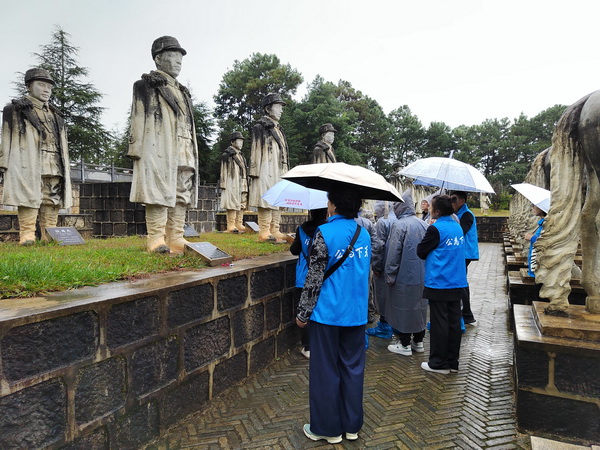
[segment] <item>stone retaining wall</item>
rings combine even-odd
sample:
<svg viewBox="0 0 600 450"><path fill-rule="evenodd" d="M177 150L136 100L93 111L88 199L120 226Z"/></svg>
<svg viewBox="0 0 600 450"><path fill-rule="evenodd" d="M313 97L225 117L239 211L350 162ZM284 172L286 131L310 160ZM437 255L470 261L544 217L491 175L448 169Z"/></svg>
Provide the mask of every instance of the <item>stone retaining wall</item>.
<svg viewBox="0 0 600 450"><path fill-rule="evenodd" d="M504 233L508 232L508 217L477 216L476 220L479 242L502 243L504 238Z"/></svg>
<svg viewBox="0 0 600 450"><path fill-rule="evenodd" d="M232 267L206 269L200 272L186 272L156 276L145 280L117 283L30 299L0 300L0 448L22 448L59 447L70 442L69 448L138 448L187 415L200 409L219 393L261 369L299 343L298 328L293 326L294 308L291 290L295 280L295 256L272 255L238 262Z"/></svg>
<svg viewBox="0 0 600 450"><path fill-rule="evenodd" d="M131 182L121 182L119 183L84 183L80 185L80 193L79 206L81 213L93 214L93 237L103 237L137 235L146 235L145 210L144 204L130 203L129 198ZM186 222L191 224L199 233L214 231L216 225L215 218L216 202L217 198L215 186L206 185L199 187L197 208L188 210Z"/></svg>

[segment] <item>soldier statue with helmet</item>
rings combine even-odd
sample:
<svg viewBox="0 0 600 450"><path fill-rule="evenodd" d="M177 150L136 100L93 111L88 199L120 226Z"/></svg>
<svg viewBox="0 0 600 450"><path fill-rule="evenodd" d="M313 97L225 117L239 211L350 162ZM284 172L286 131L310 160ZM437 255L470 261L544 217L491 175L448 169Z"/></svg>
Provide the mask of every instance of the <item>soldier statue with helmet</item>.
<svg viewBox="0 0 600 450"><path fill-rule="evenodd" d="M222 153L219 186L221 191L220 200L220 208L226 210L227 227L226 232L244 233L245 229L243 223L243 213L247 206L248 190L248 174L246 160L241 151L244 141L244 135L240 132L236 131L231 134L229 140L230 146Z"/></svg>
<svg viewBox="0 0 600 450"><path fill-rule="evenodd" d="M259 230L258 239L262 241L271 240L281 240L286 239L286 235L280 232L281 212L278 207L274 207L261 198L264 193L281 179L281 175L288 171L289 158L287 141L282 128L279 123L285 102L279 93L270 93L263 98L261 104L265 114L253 125L249 174L251 181L249 193L249 205L258 208L258 220Z"/></svg>
<svg viewBox="0 0 600 450"><path fill-rule="evenodd" d="M169 36L161 36L154 41L151 48L151 54L157 68L134 83L130 140L127 156L133 159L133 178L129 201L146 204L147 250L151 252L181 254L187 241L183 238L186 212L188 207L197 207L198 167L198 153L191 98L188 89L176 80L181 70L182 57L188 53L180 45L176 38Z"/></svg>
<svg viewBox="0 0 600 450"><path fill-rule="evenodd" d="M320 140L316 143L313 151L312 162L313 164L318 163L335 163L336 159L334 154L332 145L335 138L335 134L337 131L331 123L326 123L319 128Z"/></svg>
<svg viewBox="0 0 600 450"><path fill-rule="evenodd" d="M0 147L0 171L4 171L4 185L2 204L17 206L19 223L19 241L21 245L28 245L35 242L36 220L39 214L39 220L42 240L48 240L45 228L57 226L59 208L67 208L71 206L72 198L67 137L64 121L49 101L55 82L47 70L40 68L32 68L25 72L25 84L28 92L24 97L12 100L3 110L2 139Z"/></svg>

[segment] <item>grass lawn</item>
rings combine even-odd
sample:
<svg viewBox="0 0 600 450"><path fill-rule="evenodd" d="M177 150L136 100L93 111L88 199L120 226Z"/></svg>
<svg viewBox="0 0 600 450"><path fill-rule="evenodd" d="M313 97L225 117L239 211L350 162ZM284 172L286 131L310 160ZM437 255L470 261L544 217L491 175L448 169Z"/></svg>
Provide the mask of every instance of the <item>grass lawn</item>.
<svg viewBox="0 0 600 450"><path fill-rule="evenodd" d="M476 217L507 217L511 216L509 210L500 210L494 211L496 210L489 209L487 215L484 216L481 212L481 208L470 208L470 210L474 213Z"/></svg>
<svg viewBox="0 0 600 450"><path fill-rule="evenodd" d="M185 256L173 257L166 255L152 254L145 251L146 237L133 236L104 239L92 239L87 241L85 245L65 246L39 243L28 247L19 246L16 242L0 242L0 299L19 297L31 297L49 292L73 289L83 286L93 286L120 280L140 278L148 274L184 270L200 270L205 266L198 258ZM235 260L289 251L289 245L258 242L256 233L236 235L221 233L203 233L200 237L188 239L192 242L207 241L233 256Z"/></svg>

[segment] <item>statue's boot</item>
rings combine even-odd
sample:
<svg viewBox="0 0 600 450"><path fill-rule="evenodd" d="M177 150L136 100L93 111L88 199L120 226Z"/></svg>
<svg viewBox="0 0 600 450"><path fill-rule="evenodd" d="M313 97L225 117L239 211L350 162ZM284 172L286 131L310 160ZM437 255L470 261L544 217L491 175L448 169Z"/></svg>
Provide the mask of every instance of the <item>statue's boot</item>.
<svg viewBox="0 0 600 450"><path fill-rule="evenodd" d="M238 210L236 211L235 222L235 227L239 233L244 233L245 231L245 227L243 224L243 210Z"/></svg>
<svg viewBox="0 0 600 450"><path fill-rule="evenodd" d="M52 205L41 205L39 212L39 217L41 236L41 240L45 242L50 241L50 237L46 231L46 227L57 227L59 207Z"/></svg>
<svg viewBox="0 0 600 450"><path fill-rule="evenodd" d="M35 243L35 237L36 221L38 213L38 208L33 208L18 206L19 232L19 241L20 245L31 245Z"/></svg>
<svg viewBox="0 0 600 450"><path fill-rule="evenodd" d="M184 204L176 204L176 206L168 209L168 215L166 229L166 241L167 245L170 249L171 254L179 255L184 253L185 244L189 242L183 238L184 234L185 219L187 208Z"/></svg>
<svg viewBox="0 0 600 450"><path fill-rule="evenodd" d="M226 217L227 227L225 231L227 233L237 232L237 229L235 224L236 216L236 211L231 209L227 209L229 210L226 210Z"/></svg>
<svg viewBox="0 0 600 450"><path fill-rule="evenodd" d="M273 241L274 239L270 232L270 226L272 218L272 210L265 208L258 208L258 223L259 227L258 240L261 241Z"/></svg>
<svg viewBox="0 0 600 450"><path fill-rule="evenodd" d="M146 208L147 245L147 249L149 252L162 253L169 253L170 250L165 241L165 231L168 213L168 208L160 205L148 205L147 203Z"/></svg>
<svg viewBox="0 0 600 450"><path fill-rule="evenodd" d="M270 226L270 230L271 234L275 239L280 240L287 240L287 235L280 232L281 212L280 210L272 210L272 217Z"/></svg>

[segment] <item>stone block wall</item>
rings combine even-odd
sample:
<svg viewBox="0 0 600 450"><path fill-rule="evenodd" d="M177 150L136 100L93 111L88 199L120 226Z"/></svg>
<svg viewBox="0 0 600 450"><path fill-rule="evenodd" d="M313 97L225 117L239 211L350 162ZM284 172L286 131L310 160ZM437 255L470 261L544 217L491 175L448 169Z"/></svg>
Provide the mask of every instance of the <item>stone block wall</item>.
<svg viewBox="0 0 600 450"><path fill-rule="evenodd" d="M508 232L508 217L477 216L476 221L477 225L479 242L503 243L504 233Z"/></svg>
<svg viewBox="0 0 600 450"><path fill-rule="evenodd" d="M145 280L117 283L30 299L12 299L0 301L0 448L42 448L47 446L77 448L138 448L158 436L164 430L187 415L200 409L221 392L261 369L299 343L298 329L294 325L294 304L291 292L295 275L295 256L272 255L236 263L234 267L206 269L200 272L186 272L157 276Z"/></svg>
<svg viewBox="0 0 600 450"><path fill-rule="evenodd" d="M146 235L145 210L144 204L130 203L129 198L131 187L131 182L121 182L119 183L82 183L80 187L79 207L81 212L93 214L93 235L100 238L115 236ZM191 224L198 232L209 232L215 230L216 190L212 185L199 186L199 198L197 208L188 210L186 222Z"/></svg>

